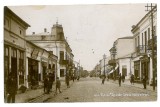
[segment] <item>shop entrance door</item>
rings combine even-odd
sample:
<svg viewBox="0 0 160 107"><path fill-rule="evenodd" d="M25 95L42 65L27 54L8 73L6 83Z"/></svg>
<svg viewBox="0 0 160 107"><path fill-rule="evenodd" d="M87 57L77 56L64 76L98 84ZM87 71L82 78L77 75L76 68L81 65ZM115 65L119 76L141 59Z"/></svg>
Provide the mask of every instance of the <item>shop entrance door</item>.
<svg viewBox="0 0 160 107"><path fill-rule="evenodd" d="M17 58L12 57L11 60L11 72L13 76L14 76L16 80L16 85L18 89L18 83L17 85L18 80L17 75Z"/></svg>

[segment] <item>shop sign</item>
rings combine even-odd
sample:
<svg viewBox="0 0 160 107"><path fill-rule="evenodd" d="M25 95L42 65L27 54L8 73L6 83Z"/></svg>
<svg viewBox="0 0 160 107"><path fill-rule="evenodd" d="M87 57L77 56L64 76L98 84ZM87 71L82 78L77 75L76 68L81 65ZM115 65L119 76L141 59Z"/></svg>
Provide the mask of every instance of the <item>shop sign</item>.
<svg viewBox="0 0 160 107"><path fill-rule="evenodd" d="M37 59L39 51L38 49L34 48L33 52L31 54L31 58L36 59Z"/></svg>

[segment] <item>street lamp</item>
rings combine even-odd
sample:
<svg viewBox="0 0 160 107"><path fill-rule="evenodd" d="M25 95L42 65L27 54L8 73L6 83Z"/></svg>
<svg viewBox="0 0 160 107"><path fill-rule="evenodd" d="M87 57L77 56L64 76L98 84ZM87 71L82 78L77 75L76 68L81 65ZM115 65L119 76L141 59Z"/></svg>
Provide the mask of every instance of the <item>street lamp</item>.
<svg viewBox="0 0 160 107"><path fill-rule="evenodd" d="M104 53L103 57L104 61L104 77L105 75L105 63L106 55Z"/></svg>

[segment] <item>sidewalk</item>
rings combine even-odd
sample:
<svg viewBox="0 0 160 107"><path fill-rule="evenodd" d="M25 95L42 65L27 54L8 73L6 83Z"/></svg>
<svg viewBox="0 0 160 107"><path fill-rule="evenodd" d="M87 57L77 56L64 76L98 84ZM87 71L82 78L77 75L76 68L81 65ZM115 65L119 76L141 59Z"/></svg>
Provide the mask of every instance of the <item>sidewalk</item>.
<svg viewBox="0 0 160 107"><path fill-rule="evenodd" d="M39 88L39 89L32 90L28 90L24 93L21 93L16 95L16 99L15 103L26 103L33 99L34 99L40 96L44 95L44 89L43 88ZM65 81L61 81L61 90L63 90L64 88L68 88L67 87L65 83ZM51 93L56 91L56 87L54 82L53 85L52 89L51 92ZM71 85L72 83L73 85L73 81L70 81L70 87ZM46 93L45 95L47 95Z"/></svg>
<svg viewBox="0 0 160 107"><path fill-rule="evenodd" d="M130 81L129 80L125 80L124 84L123 82L121 82L121 86L125 85L123 84L127 85L139 88L143 89L144 88L142 83L134 83L134 85L130 83ZM145 90L154 91L153 88L153 86L151 86L147 85ZM114 81L115 80L108 80L111 81L114 83L117 83L118 85L118 80ZM157 87L155 87L155 92L157 92Z"/></svg>

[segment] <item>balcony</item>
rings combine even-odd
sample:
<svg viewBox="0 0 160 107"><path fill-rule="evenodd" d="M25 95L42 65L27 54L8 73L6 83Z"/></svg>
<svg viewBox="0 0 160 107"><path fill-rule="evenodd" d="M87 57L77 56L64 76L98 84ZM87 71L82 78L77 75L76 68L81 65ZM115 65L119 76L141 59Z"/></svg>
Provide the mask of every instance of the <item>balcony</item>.
<svg viewBox="0 0 160 107"><path fill-rule="evenodd" d="M147 46L145 45L139 45L136 49L137 54L138 56L143 55L145 55L147 51Z"/></svg>
<svg viewBox="0 0 160 107"><path fill-rule="evenodd" d="M152 41L153 39L149 39L151 40L148 40L148 50L152 50ZM157 36L154 36L154 45L154 50L157 50Z"/></svg>
<svg viewBox="0 0 160 107"><path fill-rule="evenodd" d="M59 64L62 65L67 65L69 62L69 60L59 60Z"/></svg>

